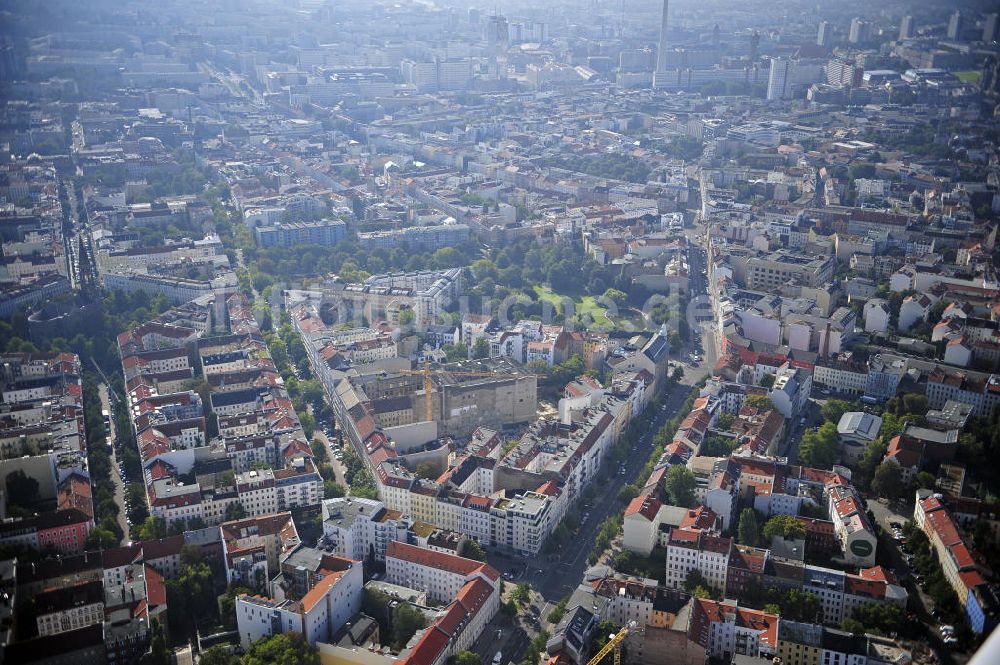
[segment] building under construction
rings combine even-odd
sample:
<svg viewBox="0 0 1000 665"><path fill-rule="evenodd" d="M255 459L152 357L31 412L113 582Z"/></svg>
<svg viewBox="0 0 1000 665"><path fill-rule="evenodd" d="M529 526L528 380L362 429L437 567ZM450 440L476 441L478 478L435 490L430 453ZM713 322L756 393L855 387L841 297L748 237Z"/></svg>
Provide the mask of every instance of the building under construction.
<svg viewBox="0 0 1000 665"><path fill-rule="evenodd" d="M499 358L453 363L431 366L421 369L365 374L352 378L352 383L367 397L371 416L379 427L388 428L434 420L439 434L457 437L469 436L478 426L495 428L534 421L537 405L537 379L514 362Z"/></svg>

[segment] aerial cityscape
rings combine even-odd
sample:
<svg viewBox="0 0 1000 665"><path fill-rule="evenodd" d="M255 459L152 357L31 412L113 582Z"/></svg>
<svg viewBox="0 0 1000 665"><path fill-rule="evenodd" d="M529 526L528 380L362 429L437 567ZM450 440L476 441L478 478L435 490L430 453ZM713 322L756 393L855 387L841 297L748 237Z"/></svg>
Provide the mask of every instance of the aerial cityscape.
<svg viewBox="0 0 1000 665"><path fill-rule="evenodd" d="M508 0L7 0L0 4L0 665L997 665L1000 657L1000 399L1000 5L985 0L814 3L713 0Z"/></svg>

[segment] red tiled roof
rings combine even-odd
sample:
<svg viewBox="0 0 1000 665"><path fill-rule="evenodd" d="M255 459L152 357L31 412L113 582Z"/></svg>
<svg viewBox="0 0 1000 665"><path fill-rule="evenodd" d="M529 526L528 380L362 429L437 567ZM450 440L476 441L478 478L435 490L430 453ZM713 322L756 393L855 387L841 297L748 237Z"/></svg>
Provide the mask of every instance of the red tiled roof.
<svg viewBox="0 0 1000 665"><path fill-rule="evenodd" d="M312 589L304 595L301 601L304 612L309 612L344 575L344 572L340 571L331 573L315 584Z"/></svg>
<svg viewBox="0 0 1000 665"><path fill-rule="evenodd" d="M153 560L170 556L179 555L184 545L184 537L180 535L159 539L141 542L144 560Z"/></svg>
<svg viewBox="0 0 1000 665"><path fill-rule="evenodd" d="M492 566L481 562L433 550L418 547L393 540L389 545L385 556L410 562L417 565L435 568L460 575L471 575L481 572L495 582L499 579L500 575Z"/></svg>
<svg viewBox="0 0 1000 665"><path fill-rule="evenodd" d="M101 553L102 561L102 566L106 569L124 566L137 562L140 558L141 554L141 547L138 543L134 545L103 550Z"/></svg>
<svg viewBox="0 0 1000 665"><path fill-rule="evenodd" d="M968 571L959 572L959 578L966 589L971 589L985 583L985 580L979 572L975 570Z"/></svg>
<svg viewBox="0 0 1000 665"><path fill-rule="evenodd" d="M147 597L147 602L150 607L162 606L166 604L167 595L164 583L161 575L153 568L149 564L144 565L145 573Z"/></svg>
<svg viewBox="0 0 1000 665"><path fill-rule="evenodd" d="M950 546L949 550L956 563L958 570L972 568L975 564L974 560L969 550L963 542Z"/></svg>
<svg viewBox="0 0 1000 665"><path fill-rule="evenodd" d="M625 511L625 516L636 515L640 515L650 522L654 520L662 504L658 499L652 496L638 496L631 501Z"/></svg>
<svg viewBox="0 0 1000 665"><path fill-rule="evenodd" d="M431 665L437 660L440 653L447 645L449 641L448 635L432 626L426 630L417 643L402 663L404 665Z"/></svg>

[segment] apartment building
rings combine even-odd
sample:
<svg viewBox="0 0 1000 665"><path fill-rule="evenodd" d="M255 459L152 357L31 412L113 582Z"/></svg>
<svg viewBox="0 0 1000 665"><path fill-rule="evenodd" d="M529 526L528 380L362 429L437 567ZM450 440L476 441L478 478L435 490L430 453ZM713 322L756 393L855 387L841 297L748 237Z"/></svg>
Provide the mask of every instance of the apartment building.
<svg viewBox="0 0 1000 665"><path fill-rule="evenodd" d="M435 250L442 247L452 247L466 242L470 235L470 229L468 225L462 224L449 224L445 225L418 226L386 231L358 232L358 242L361 249L370 250L382 249L387 250L398 247L406 247L415 251L424 251Z"/></svg>
<svg viewBox="0 0 1000 665"><path fill-rule="evenodd" d="M979 633L996 626L1000 615L1000 607L996 603L996 591L988 585L974 557L974 552L963 536L951 513L942 501L943 496L934 494L927 490L917 490L913 519L927 536L930 544L936 554L946 579L953 589L971 624Z"/></svg>
<svg viewBox="0 0 1000 665"><path fill-rule="evenodd" d="M227 582L237 582L263 593L267 583L279 569L279 562L282 556L294 550L301 543L291 513L285 512L223 523L220 528Z"/></svg>
<svg viewBox="0 0 1000 665"><path fill-rule="evenodd" d="M720 602L707 599L693 599L690 636L704 649L707 656L728 661L735 655L742 655L754 658L768 658L777 654L779 616L756 610L739 607L737 601L731 600Z"/></svg>
<svg viewBox="0 0 1000 665"><path fill-rule="evenodd" d="M722 592L726 589L726 577L733 543L731 538L714 535L703 530L689 529L673 529L670 535L666 549L666 587L674 589L683 589L689 574L694 570L699 571L709 585Z"/></svg>
<svg viewBox="0 0 1000 665"><path fill-rule="evenodd" d="M501 574L488 564L429 549L394 541L389 544L386 554L386 581L406 587L426 592L428 599L441 602L448 602L455 598L467 583L479 579L492 589L497 589ZM499 593L493 596L489 613L491 619L499 607Z"/></svg>
<svg viewBox="0 0 1000 665"><path fill-rule="evenodd" d="M324 500L322 504L323 524L323 545L338 555L365 561L369 560L384 561L389 543L395 541L407 542L410 521L397 512L386 509L380 501L361 498L346 497Z"/></svg>
<svg viewBox="0 0 1000 665"><path fill-rule="evenodd" d="M363 575L361 562L329 555L321 555L316 572L318 579L303 595L292 598L280 593L275 598L258 595L242 594L236 598L236 619L241 644L245 650L257 640L294 631L302 635L308 643L329 642L337 631L360 611L363 592Z"/></svg>
<svg viewBox="0 0 1000 665"><path fill-rule="evenodd" d="M104 584L100 581L92 581L79 584L54 588L35 595L36 621L39 636L51 636L103 622L104 618Z"/></svg>
<svg viewBox="0 0 1000 665"><path fill-rule="evenodd" d="M750 257L746 263L746 287L753 290L772 291L779 290L784 284L791 282L812 287L822 286L832 279L835 267L834 257L810 257L785 251L780 251L765 255Z"/></svg>
<svg viewBox="0 0 1000 665"><path fill-rule="evenodd" d="M327 219L326 220L289 222L265 226L259 225L253 228L254 237L259 247L290 247L304 244L329 247L334 245L346 236L346 224L340 219Z"/></svg>

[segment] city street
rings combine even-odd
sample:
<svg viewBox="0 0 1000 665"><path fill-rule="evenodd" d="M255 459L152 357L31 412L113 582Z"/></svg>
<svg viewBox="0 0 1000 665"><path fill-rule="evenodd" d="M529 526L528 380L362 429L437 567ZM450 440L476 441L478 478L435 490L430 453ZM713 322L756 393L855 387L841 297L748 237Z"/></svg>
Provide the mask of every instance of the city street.
<svg viewBox="0 0 1000 665"><path fill-rule="evenodd" d="M322 429L317 428L313 433L313 439L318 440L326 447L330 463L334 471L336 482L347 490L348 486L345 475L345 466L333 456L339 449L334 447L333 442L326 435Z"/></svg>
<svg viewBox="0 0 1000 665"><path fill-rule="evenodd" d="M119 508L118 523L124 533L123 542L128 542L130 538L130 533L125 502L125 486L119 474L119 462L115 446L112 445L110 450L112 463L111 478L115 488L114 499ZM102 409L111 413L107 384L99 382L99 391ZM109 439L114 445L117 440L114 418L110 418Z"/></svg>
<svg viewBox="0 0 1000 665"><path fill-rule="evenodd" d="M518 662L523 651L542 627L551 632L552 627L547 620L549 612L563 598L571 594L581 581L588 565L587 560L601 524L608 516L620 514L624 508L617 499L621 486L635 481L652 452L654 435L664 423L675 415L687 397L691 386L704 375L704 371L685 368L685 378L671 393L658 410L648 430L641 438L625 463L625 475L619 475L615 469L610 468L611 480L605 482L595 481L597 495L578 509L581 514L589 512L589 518L580 525L579 532L559 553L529 560L515 556L493 554L489 556L490 563L502 573L515 569L515 574L505 582L511 586L526 581L534 591L532 603L539 608L539 626L514 624L502 614L498 615L476 642L474 650L482 656L484 663L490 662L497 650L502 651L504 664L511 661ZM499 639L495 636L498 627L502 632Z"/></svg>

